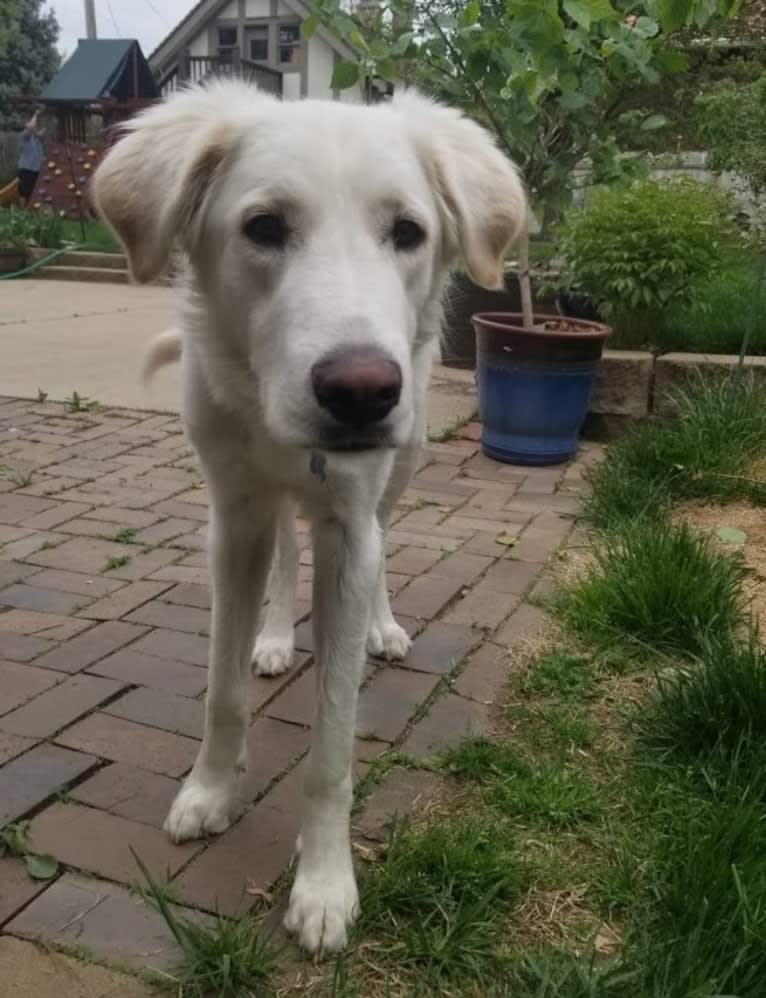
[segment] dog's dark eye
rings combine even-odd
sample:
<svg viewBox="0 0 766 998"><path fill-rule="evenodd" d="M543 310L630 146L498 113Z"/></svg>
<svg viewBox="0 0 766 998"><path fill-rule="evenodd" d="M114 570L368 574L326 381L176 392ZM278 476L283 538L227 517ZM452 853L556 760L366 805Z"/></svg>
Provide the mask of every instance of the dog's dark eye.
<svg viewBox="0 0 766 998"><path fill-rule="evenodd" d="M405 218L398 218L394 224L392 232L392 238L394 245L397 250L407 250L414 249L424 241L425 237L425 233L421 226L413 220Z"/></svg>
<svg viewBox="0 0 766 998"><path fill-rule="evenodd" d="M244 223L243 230L244 235L255 244L261 247L273 249L281 249L286 245L288 234L288 228L284 217L278 214L270 213L263 213L254 216Z"/></svg>

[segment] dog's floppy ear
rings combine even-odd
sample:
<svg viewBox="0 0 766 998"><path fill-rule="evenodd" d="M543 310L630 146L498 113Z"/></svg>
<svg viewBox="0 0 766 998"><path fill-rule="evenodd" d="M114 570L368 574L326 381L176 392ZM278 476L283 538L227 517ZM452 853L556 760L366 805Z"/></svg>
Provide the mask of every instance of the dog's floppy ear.
<svg viewBox="0 0 766 998"><path fill-rule="evenodd" d="M114 230L125 247L132 276L141 283L155 279L167 264L176 239L186 241L195 215L217 168L238 139L238 130L231 117L226 115L226 98L219 88L188 90L140 114L125 126L125 134L107 154L94 176L94 198L97 209Z"/></svg>
<svg viewBox="0 0 766 998"><path fill-rule="evenodd" d="M445 213L453 236L473 281L486 289L499 289L503 287L505 253L511 243L520 233L527 220L527 203L523 185L513 164L497 147L491 135L483 128L454 109L439 105L417 94L406 92L394 100L394 107L406 116L414 130L413 135Z"/></svg>

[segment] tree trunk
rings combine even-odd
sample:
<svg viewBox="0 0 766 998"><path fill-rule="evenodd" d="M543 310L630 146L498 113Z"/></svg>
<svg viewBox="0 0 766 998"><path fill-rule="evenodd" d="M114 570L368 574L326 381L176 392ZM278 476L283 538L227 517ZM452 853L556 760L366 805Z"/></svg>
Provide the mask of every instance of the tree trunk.
<svg viewBox="0 0 766 998"><path fill-rule="evenodd" d="M534 321L532 293L529 254L529 228L526 224L519 240L519 278L523 324L525 328L532 328Z"/></svg>

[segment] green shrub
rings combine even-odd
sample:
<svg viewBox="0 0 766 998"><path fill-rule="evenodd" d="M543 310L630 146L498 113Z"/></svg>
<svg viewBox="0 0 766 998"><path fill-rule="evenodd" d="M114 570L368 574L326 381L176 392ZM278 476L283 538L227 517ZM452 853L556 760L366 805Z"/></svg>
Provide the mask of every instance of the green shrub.
<svg viewBox="0 0 766 998"><path fill-rule="evenodd" d="M29 246L57 248L62 244L62 220L54 211L37 211L23 210L14 206L0 209L0 247L23 248Z"/></svg>
<svg viewBox="0 0 766 998"><path fill-rule="evenodd" d="M736 231L731 219L735 211L730 197L719 190L684 178L671 181L645 180L625 190L597 189L590 194L585 207L571 211L559 231L564 278L568 285L586 292L594 301L603 317L613 324L624 345L640 345L650 338L666 307L692 303L695 289L720 271L723 249L734 244Z"/></svg>
<svg viewBox="0 0 766 998"><path fill-rule="evenodd" d="M724 261L724 270L696 287L692 302L680 306L671 304L654 329L651 345L663 351L681 350L690 352L735 354L739 352L745 332L752 317L752 295L756 277L757 263L750 254L739 253ZM758 310L755 316L755 324L747 352L753 356L766 354L766 310Z"/></svg>

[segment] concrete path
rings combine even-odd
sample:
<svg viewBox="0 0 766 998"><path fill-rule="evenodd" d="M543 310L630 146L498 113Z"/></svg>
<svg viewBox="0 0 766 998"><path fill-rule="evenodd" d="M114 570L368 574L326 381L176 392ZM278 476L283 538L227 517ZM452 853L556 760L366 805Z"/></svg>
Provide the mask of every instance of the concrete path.
<svg viewBox="0 0 766 998"><path fill-rule="evenodd" d="M148 389L140 383L140 367L148 345L156 335L174 324L178 295L175 289L61 281L20 280L0 283L0 395L35 399L40 388L52 400L63 400L76 392L107 405L170 412L179 412L179 365L162 370ZM471 416L475 410L472 374L439 369L435 378L430 421L431 432L438 433L454 423Z"/></svg>

